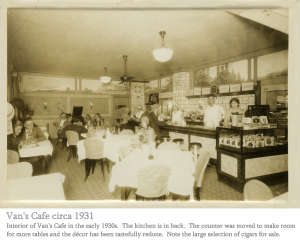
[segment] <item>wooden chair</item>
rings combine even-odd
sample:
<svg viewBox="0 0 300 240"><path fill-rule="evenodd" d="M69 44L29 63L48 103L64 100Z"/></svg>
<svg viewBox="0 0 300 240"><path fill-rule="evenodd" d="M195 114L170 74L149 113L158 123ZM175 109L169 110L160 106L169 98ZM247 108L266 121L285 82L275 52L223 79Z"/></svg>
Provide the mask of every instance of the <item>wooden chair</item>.
<svg viewBox="0 0 300 240"><path fill-rule="evenodd" d="M96 161L100 161L104 180L105 182L104 167L104 163L105 159L103 154L104 144L102 140L97 138L90 138L85 140L84 139L85 157L86 157L85 162L85 168L86 172L85 181L86 181L90 173L91 168L92 170L92 174L93 174L95 169L96 163ZM109 171L108 161L106 161L107 170Z"/></svg>
<svg viewBox="0 0 300 240"><path fill-rule="evenodd" d="M249 180L244 186L244 201L265 201L269 200L273 198L273 195L269 187L264 183L258 180Z"/></svg>
<svg viewBox="0 0 300 240"><path fill-rule="evenodd" d="M62 146L61 150L65 149L64 148L68 149L67 144L68 141L67 138L62 138Z"/></svg>
<svg viewBox="0 0 300 240"><path fill-rule="evenodd" d="M165 142L161 143L158 147L157 150L168 150L177 151L181 151L180 147L175 143L171 142Z"/></svg>
<svg viewBox="0 0 300 240"><path fill-rule="evenodd" d="M126 129L124 131L123 129L120 133L120 135L134 135L134 132L132 130Z"/></svg>
<svg viewBox="0 0 300 240"><path fill-rule="evenodd" d="M73 131L67 131L65 132L69 146L69 156L67 161L69 161L71 157L72 155L73 157L73 158L77 159L78 155L77 157L77 144L79 140L79 134L77 132Z"/></svg>
<svg viewBox="0 0 300 240"><path fill-rule="evenodd" d="M195 165L195 174L194 174L196 185L196 197L199 202L200 200L200 188L202 187L202 183L204 178L205 170L209 161L210 157L210 153L208 151L204 151L200 153L200 154Z"/></svg>
<svg viewBox="0 0 300 240"><path fill-rule="evenodd" d="M162 200L164 201L168 192L168 181L171 175L172 170L170 166L166 165L150 165L142 168L137 172L138 186L136 193L136 200Z"/></svg>

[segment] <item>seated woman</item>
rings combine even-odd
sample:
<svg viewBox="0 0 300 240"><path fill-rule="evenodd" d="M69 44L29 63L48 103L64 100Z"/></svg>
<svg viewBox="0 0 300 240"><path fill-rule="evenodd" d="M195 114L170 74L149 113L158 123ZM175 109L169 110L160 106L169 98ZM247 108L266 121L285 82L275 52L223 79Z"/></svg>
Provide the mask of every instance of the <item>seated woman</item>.
<svg viewBox="0 0 300 240"><path fill-rule="evenodd" d="M104 119L102 119L100 114L98 113L97 112L94 116L93 126L97 126L95 127L100 126L104 126Z"/></svg>
<svg viewBox="0 0 300 240"><path fill-rule="evenodd" d="M149 122L149 118L144 116L145 117L142 117L140 122L140 126L142 129L142 135L143 133L147 136L147 140L146 138L144 142L142 139L142 141L143 144L147 144L149 145L151 141L154 142L155 142L156 136L155 131L150 127Z"/></svg>
<svg viewBox="0 0 300 240"><path fill-rule="evenodd" d="M61 132L64 127L64 123L67 121L67 117L66 113L62 112L59 117L60 117L59 122L58 120L58 125L54 125L57 127L57 132L58 140L57 145L60 141L61 143Z"/></svg>
<svg viewBox="0 0 300 240"><path fill-rule="evenodd" d="M172 117L172 123L175 124L181 124L182 118L182 113L179 109L179 108L178 104L174 104L173 108Z"/></svg>
<svg viewBox="0 0 300 240"><path fill-rule="evenodd" d="M230 106L225 112L224 123L224 127L229 127L231 126L232 118L231 120L232 113L237 113L245 115L244 114L244 110L238 107L240 103L238 98L232 98L230 101Z"/></svg>
<svg viewBox="0 0 300 240"><path fill-rule="evenodd" d="M19 135L23 127L23 125L21 121L17 120L14 124L13 122L13 134L11 134L7 135L7 150L12 150L18 152L18 146L20 143Z"/></svg>
<svg viewBox="0 0 300 240"><path fill-rule="evenodd" d="M88 114L86 114L84 122L84 126L87 126L88 129L91 124L92 126L92 121L90 115Z"/></svg>

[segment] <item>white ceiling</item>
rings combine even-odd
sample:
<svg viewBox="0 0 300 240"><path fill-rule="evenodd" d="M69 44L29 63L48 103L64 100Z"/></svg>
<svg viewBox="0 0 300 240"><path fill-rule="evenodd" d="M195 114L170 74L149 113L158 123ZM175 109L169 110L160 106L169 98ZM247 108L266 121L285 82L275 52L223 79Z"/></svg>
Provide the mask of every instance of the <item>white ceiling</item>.
<svg viewBox="0 0 300 240"><path fill-rule="evenodd" d="M122 55L128 55L128 75L133 76L141 80L167 73L179 67L192 66L219 59L235 56L274 45L275 43L287 41L288 35L278 32L270 38L264 34L260 24L221 10L87 10L64 10L22 9L8 9L8 56L11 61L18 71L62 75L89 77L101 77L104 72L103 67L107 65L109 77L117 78L123 75L123 60ZM161 46L159 31L166 31L165 42L167 48L171 48L174 52L172 59L165 63L157 62L154 58L152 52Z"/></svg>

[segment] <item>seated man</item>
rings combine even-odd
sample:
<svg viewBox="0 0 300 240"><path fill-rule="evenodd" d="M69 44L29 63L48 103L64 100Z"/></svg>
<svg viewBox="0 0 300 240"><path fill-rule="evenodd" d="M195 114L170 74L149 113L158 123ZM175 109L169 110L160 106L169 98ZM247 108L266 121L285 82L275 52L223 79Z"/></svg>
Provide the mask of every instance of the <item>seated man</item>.
<svg viewBox="0 0 300 240"><path fill-rule="evenodd" d="M72 116L71 114L66 114L67 119L64 123L63 128L65 128L67 126L72 124L72 119L73 121Z"/></svg>
<svg viewBox="0 0 300 240"><path fill-rule="evenodd" d="M20 140L25 142L28 143L33 143L37 142L46 141L47 140L45 136L42 132L39 127L34 127L34 124L32 119L30 118L28 118L24 120L24 124L25 130L21 136L20 135Z"/></svg>
<svg viewBox="0 0 300 240"><path fill-rule="evenodd" d="M65 132L68 131L74 131L78 133L80 138L80 135L83 133L87 133L88 131L89 130L85 128L82 123L80 118L76 117L76 119L74 116L73 123L74 124L68 125L62 130L61 135L62 138L66 138Z"/></svg>
<svg viewBox="0 0 300 240"><path fill-rule="evenodd" d="M104 119L102 119L100 114L98 113L97 112L94 116L93 126L104 126Z"/></svg>

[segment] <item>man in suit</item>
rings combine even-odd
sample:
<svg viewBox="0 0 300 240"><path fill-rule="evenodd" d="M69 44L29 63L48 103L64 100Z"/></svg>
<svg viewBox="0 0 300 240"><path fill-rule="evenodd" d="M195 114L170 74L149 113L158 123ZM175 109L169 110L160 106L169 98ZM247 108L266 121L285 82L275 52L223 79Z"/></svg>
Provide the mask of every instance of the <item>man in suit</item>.
<svg viewBox="0 0 300 240"><path fill-rule="evenodd" d="M153 106L152 104L152 112L150 112L148 118L149 116L150 127L153 128L157 137L157 140L160 140L161 137L160 126L164 126L167 124L163 121L159 121L157 115L159 107L159 105L158 104L154 104Z"/></svg>
<svg viewBox="0 0 300 240"><path fill-rule="evenodd" d="M141 115L141 119L143 117L148 117L149 119L149 115L152 111L152 109L151 105L146 105L146 111Z"/></svg>
<svg viewBox="0 0 300 240"><path fill-rule="evenodd" d="M67 118L68 119L64 122L63 127L64 128L69 125L72 125L72 115L70 114L66 114Z"/></svg>
<svg viewBox="0 0 300 240"><path fill-rule="evenodd" d="M80 118L78 117L74 117L73 122L73 124L69 125L68 125L62 130L61 135L62 138L66 138L65 132L68 131L74 131L78 133L80 138L80 135L83 133L87 133L88 131L89 130L85 128L82 123Z"/></svg>
<svg viewBox="0 0 300 240"><path fill-rule="evenodd" d="M39 127L34 127L34 124L32 119L30 118L28 118L24 120L24 124L25 130L21 136L20 135L20 140L28 143L37 141L38 142L44 141L47 140L45 136L42 132Z"/></svg>

